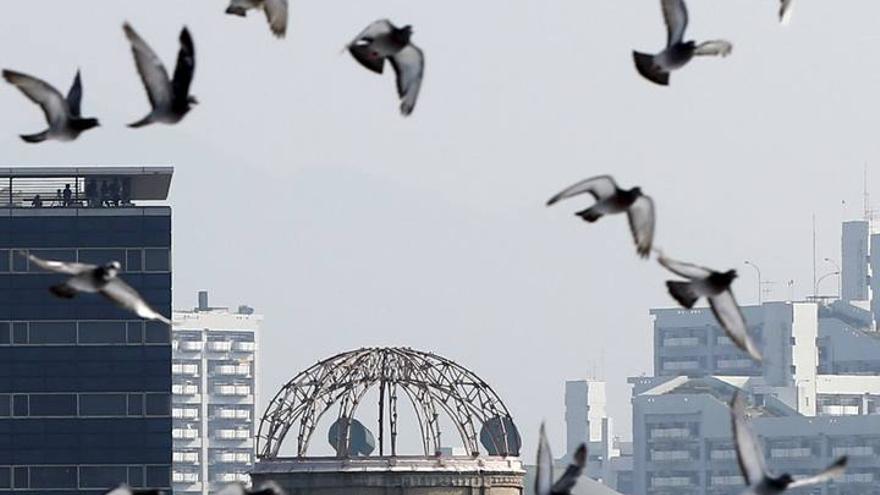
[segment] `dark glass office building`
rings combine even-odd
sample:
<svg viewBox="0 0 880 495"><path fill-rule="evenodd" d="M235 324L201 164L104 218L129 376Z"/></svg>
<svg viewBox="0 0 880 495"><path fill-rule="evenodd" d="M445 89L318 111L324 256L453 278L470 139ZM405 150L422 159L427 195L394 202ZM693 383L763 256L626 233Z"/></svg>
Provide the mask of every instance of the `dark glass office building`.
<svg viewBox="0 0 880 495"><path fill-rule="evenodd" d="M44 258L102 264L115 259L123 265L123 276L156 310L171 318L171 209L158 203L166 199L172 174L171 167L87 167L83 168L24 168L0 169L0 494L101 494L118 484L169 489L172 455L170 399L171 387L170 327L157 322L146 322L116 307L99 295L82 294L71 300L56 299L47 289L65 276L41 271L18 252L29 252Z"/></svg>

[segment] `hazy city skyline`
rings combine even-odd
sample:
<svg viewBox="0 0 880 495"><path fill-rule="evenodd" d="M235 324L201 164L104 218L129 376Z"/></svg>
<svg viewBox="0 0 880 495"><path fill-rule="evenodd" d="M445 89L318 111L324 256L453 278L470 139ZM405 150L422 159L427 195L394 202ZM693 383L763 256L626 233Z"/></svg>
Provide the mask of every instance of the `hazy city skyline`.
<svg viewBox="0 0 880 495"><path fill-rule="evenodd" d="M703 61L677 73L670 88L656 88L636 75L629 51L653 49L665 38L658 2L504 2L415 4L403 0L336 4L294 1L287 40L275 41L258 14L244 20L223 15L224 3L182 3L165 0L148 3L65 2L23 3L1 21L3 67L27 72L65 89L79 66L83 70L83 113L100 119L103 126L68 144L26 145L16 135L43 129L43 114L10 85L0 85L0 144L6 152L4 166L127 165L175 165L169 203L174 207L174 308L192 308L197 289L210 290L215 304L250 304L266 317L262 331L262 403L298 371L337 352L370 345L401 345L435 352L465 365L490 383L507 404L525 438L536 439L540 419L548 419L552 445L563 445L563 381L585 377L598 366L608 384L609 410L619 433L629 436L629 377L651 372L652 338L648 308L674 306L663 288L663 270L634 256L625 222L610 218L589 227L572 215L579 204L543 208L544 201L563 186L591 175L611 172L623 183L637 184L654 197L658 212L657 245L681 258L741 272L734 288L742 305L757 301L755 274L742 260L753 260L776 285L770 299L787 299L786 280L795 279L795 299L812 293L811 214L816 214L819 275L834 269L821 259L840 257L840 221L862 217L863 166L869 165L870 192L876 196L880 145L873 136L880 122L872 103L880 69L866 63L860 49L879 39L874 24L880 4L858 0L847 17L833 3L800 0L789 28L778 27L774 1L752 0L714 5L692 2L690 35L726 37L735 43L730 58ZM177 33L185 23L194 37L197 63L192 91L201 102L180 125L131 131L123 125L142 116L148 105L121 27L127 19L168 65L177 52ZM382 16L415 26L414 40L426 53L426 75L417 110L408 120L399 117L390 75L372 76L339 50L367 23ZM525 442L525 456L532 457L535 445Z"/></svg>

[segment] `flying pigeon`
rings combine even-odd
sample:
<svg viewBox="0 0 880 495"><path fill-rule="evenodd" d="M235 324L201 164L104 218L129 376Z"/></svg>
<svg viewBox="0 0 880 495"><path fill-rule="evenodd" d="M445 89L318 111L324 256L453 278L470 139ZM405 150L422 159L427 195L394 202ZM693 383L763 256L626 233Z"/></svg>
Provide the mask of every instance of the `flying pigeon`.
<svg viewBox="0 0 880 495"><path fill-rule="evenodd" d="M398 28L385 18L374 22L365 28L347 47L352 56L363 66L373 72L383 74L385 59L389 60L396 74L396 83L398 95L401 101L400 110L403 116L410 115L415 106L424 74L424 54L418 47L411 43L412 29L409 25Z"/></svg>
<svg viewBox="0 0 880 495"><path fill-rule="evenodd" d="M540 436L537 457L537 463L535 483L535 495L570 495L572 490L585 468L587 457L587 448L585 443L581 444L573 455L572 463L568 466L562 476L554 483L553 478L553 460L543 422L540 429Z"/></svg>
<svg viewBox="0 0 880 495"><path fill-rule="evenodd" d="M245 17L248 10L262 8L264 11L271 30L276 37L284 37L286 33L288 21L288 0L230 0L230 3L226 10L227 14L235 15Z"/></svg>
<svg viewBox="0 0 880 495"><path fill-rule="evenodd" d="M843 474L847 463L847 456L840 457L824 470L816 475L807 478L795 479L789 474L785 473L777 477L772 477L766 468L765 459L759 442L749 426L745 412L745 403L741 394L735 393L731 403L731 410L732 426L737 458L743 476L748 486L748 490L744 495L776 495L790 489L826 482Z"/></svg>
<svg viewBox="0 0 880 495"><path fill-rule="evenodd" d="M81 292L86 293L99 293L120 307L136 314L142 318L149 320L158 320L171 326L171 321L151 308L142 298L138 292L117 276L122 267L118 261L112 261L103 266L99 266L82 263L45 260L31 254L27 254L28 259L44 270L70 275L69 279L62 283L53 286L49 289L55 296L66 299L71 299Z"/></svg>
<svg viewBox="0 0 880 495"><path fill-rule="evenodd" d="M219 491L216 495L285 495L285 491L276 483L272 481L264 483L258 488L247 489L242 483L236 483L228 485Z"/></svg>
<svg viewBox="0 0 880 495"><path fill-rule="evenodd" d="M655 55L633 51L634 62L639 73L647 79L657 84L665 86L669 84L669 72L682 67L686 64L695 56L719 55L723 57L729 55L733 48L730 42L723 40L706 41L698 45L693 41L684 41L684 35L688 22L688 14L684 0L660 0L668 33L667 44L664 50Z"/></svg>
<svg viewBox="0 0 880 495"><path fill-rule="evenodd" d="M792 12L793 0L780 0L780 7L779 14L780 24L787 25L790 21Z"/></svg>
<svg viewBox="0 0 880 495"><path fill-rule="evenodd" d="M198 101L189 92L195 69L195 54L193 42L188 30L185 26L179 35L180 47L173 79L169 79L165 68L156 54L127 22L122 26L131 46L137 68L149 98L152 108L151 112L142 119L128 126L135 128L157 122L171 124L179 122Z"/></svg>
<svg viewBox="0 0 880 495"><path fill-rule="evenodd" d="M700 266L671 259L659 252L658 262L673 273L689 280L687 281L667 281L666 284L670 294L682 306L690 310L700 297L706 297L715 317L730 339L741 349L745 351L754 359L758 361L762 360L761 353L747 332L747 325L731 290L731 285L737 274L735 270L729 270L725 272L719 272Z"/></svg>
<svg viewBox="0 0 880 495"><path fill-rule="evenodd" d="M80 105L82 97L82 86L80 72L77 71L75 78L66 98L56 89L44 81L22 73L9 70L3 70L2 75L7 82L14 85L32 101L41 107L49 126L47 130L35 134L19 136L28 143L37 143L49 139L54 139L62 141L69 141L77 138L81 132L100 125L96 118L82 118L80 112Z"/></svg>
<svg viewBox="0 0 880 495"><path fill-rule="evenodd" d="M104 495L161 495L165 492L155 489L136 489L132 488L125 484L122 484L115 488Z"/></svg>
<svg viewBox="0 0 880 495"><path fill-rule="evenodd" d="M610 175L602 175L583 180L565 189L550 199L547 203L547 207L561 200L584 193L592 194L596 202L590 207L575 214L590 223L595 222L605 215L626 212L628 217L631 232L637 247L638 254L644 258L650 254L655 228L655 217L653 200L648 196L644 195L638 186L628 190L619 188L617 184Z"/></svg>

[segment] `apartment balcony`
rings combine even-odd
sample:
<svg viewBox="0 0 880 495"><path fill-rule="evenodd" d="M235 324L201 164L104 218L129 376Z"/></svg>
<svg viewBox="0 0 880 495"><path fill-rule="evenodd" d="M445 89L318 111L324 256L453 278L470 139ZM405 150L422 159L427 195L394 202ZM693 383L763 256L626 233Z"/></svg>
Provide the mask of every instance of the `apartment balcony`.
<svg viewBox="0 0 880 495"><path fill-rule="evenodd" d="M218 453L213 456L214 461L221 463L231 463L250 464L252 461L250 453L225 452L221 452L223 453Z"/></svg>
<svg viewBox="0 0 880 495"><path fill-rule="evenodd" d="M247 385L219 385L214 387L214 394L221 396L225 396L246 397L251 395L251 387Z"/></svg>
<svg viewBox="0 0 880 495"><path fill-rule="evenodd" d="M198 352L202 350L203 346L203 342L199 341L180 341L177 347L180 351L189 352Z"/></svg>
<svg viewBox="0 0 880 495"><path fill-rule="evenodd" d="M172 471L172 482L177 483L195 483L199 482L199 474L194 472L188 472Z"/></svg>
<svg viewBox="0 0 880 495"><path fill-rule="evenodd" d="M193 420L198 419L199 415L199 409L195 408L172 408L172 419L188 419Z"/></svg>
<svg viewBox="0 0 880 495"><path fill-rule="evenodd" d="M199 394L199 386L192 384L172 384L172 394L178 396L193 396Z"/></svg>
<svg viewBox="0 0 880 495"><path fill-rule="evenodd" d="M172 430L172 438L178 440L188 440L195 439L199 437L199 431L196 429L176 428Z"/></svg>
<svg viewBox="0 0 880 495"><path fill-rule="evenodd" d="M219 473L213 481L225 483L230 483L239 482L246 483L250 481L249 476L245 473Z"/></svg>
<svg viewBox="0 0 880 495"><path fill-rule="evenodd" d="M197 377L199 373L199 369L198 365L194 364L172 364L172 375Z"/></svg>
<svg viewBox="0 0 880 495"><path fill-rule="evenodd" d="M221 376L236 376L249 377L251 374L251 369L250 365L244 364L242 365L219 365L213 368L213 373Z"/></svg>
<svg viewBox="0 0 880 495"><path fill-rule="evenodd" d="M207 343L207 350L214 352L228 352L232 350L232 342L226 341L211 341Z"/></svg>
<svg viewBox="0 0 880 495"><path fill-rule="evenodd" d="M214 431L213 437L220 440L246 440L251 438L251 434L249 430L223 429Z"/></svg>
<svg viewBox="0 0 880 495"><path fill-rule="evenodd" d="M174 463L185 463L199 465L199 454L196 452L178 452L174 451L173 454L172 459Z"/></svg>
<svg viewBox="0 0 880 495"><path fill-rule="evenodd" d="M220 419L230 419L249 420L251 417L251 413L249 410L239 409L220 409L214 411L213 417Z"/></svg>
<svg viewBox="0 0 880 495"><path fill-rule="evenodd" d="M234 350L241 352L254 352L256 349L256 344L253 342L234 342Z"/></svg>

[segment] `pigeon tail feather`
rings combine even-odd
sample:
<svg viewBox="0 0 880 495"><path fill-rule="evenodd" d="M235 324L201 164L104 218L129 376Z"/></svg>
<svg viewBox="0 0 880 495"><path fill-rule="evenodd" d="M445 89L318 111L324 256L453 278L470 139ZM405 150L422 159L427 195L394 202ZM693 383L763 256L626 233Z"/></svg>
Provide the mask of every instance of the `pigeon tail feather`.
<svg viewBox="0 0 880 495"><path fill-rule="evenodd" d="M598 221L603 215L603 214L597 211L591 207L591 208L586 209L576 213L576 215L580 217L584 220L591 223Z"/></svg>
<svg viewBox="0 0 880 495"><path fill-rule="evenodd" d="M692 308L699 298L699 297L694 291L690 282L672 281L667 281L666 284L668 288L670 295L682 306L688 309Z"/></svg>
<svg viewBox="0 0 880 495"><path fill-rule="evenodd" d="M152 117L151 115L147 115L147 116L136 122L128 124L128 127L133 128L138 128L152 123Z"/></svg>
<svg viewBox="0 0 880 495"><path fill-rule="evenodd" d="M70 287L66 284L63 283L61 284L54 285L49 288L50 292L57 297L65 299L71 299L75 297L77 293L76 290Z"/></svg>
<svg viewBox="0 0 880 495"><path fill-rule="evenodd" d="M658 66L654 61L654 56L649 54L633 51L633 58L637 71L646 79L656 84L663 86L669 86L669 73Z"/></svg>

